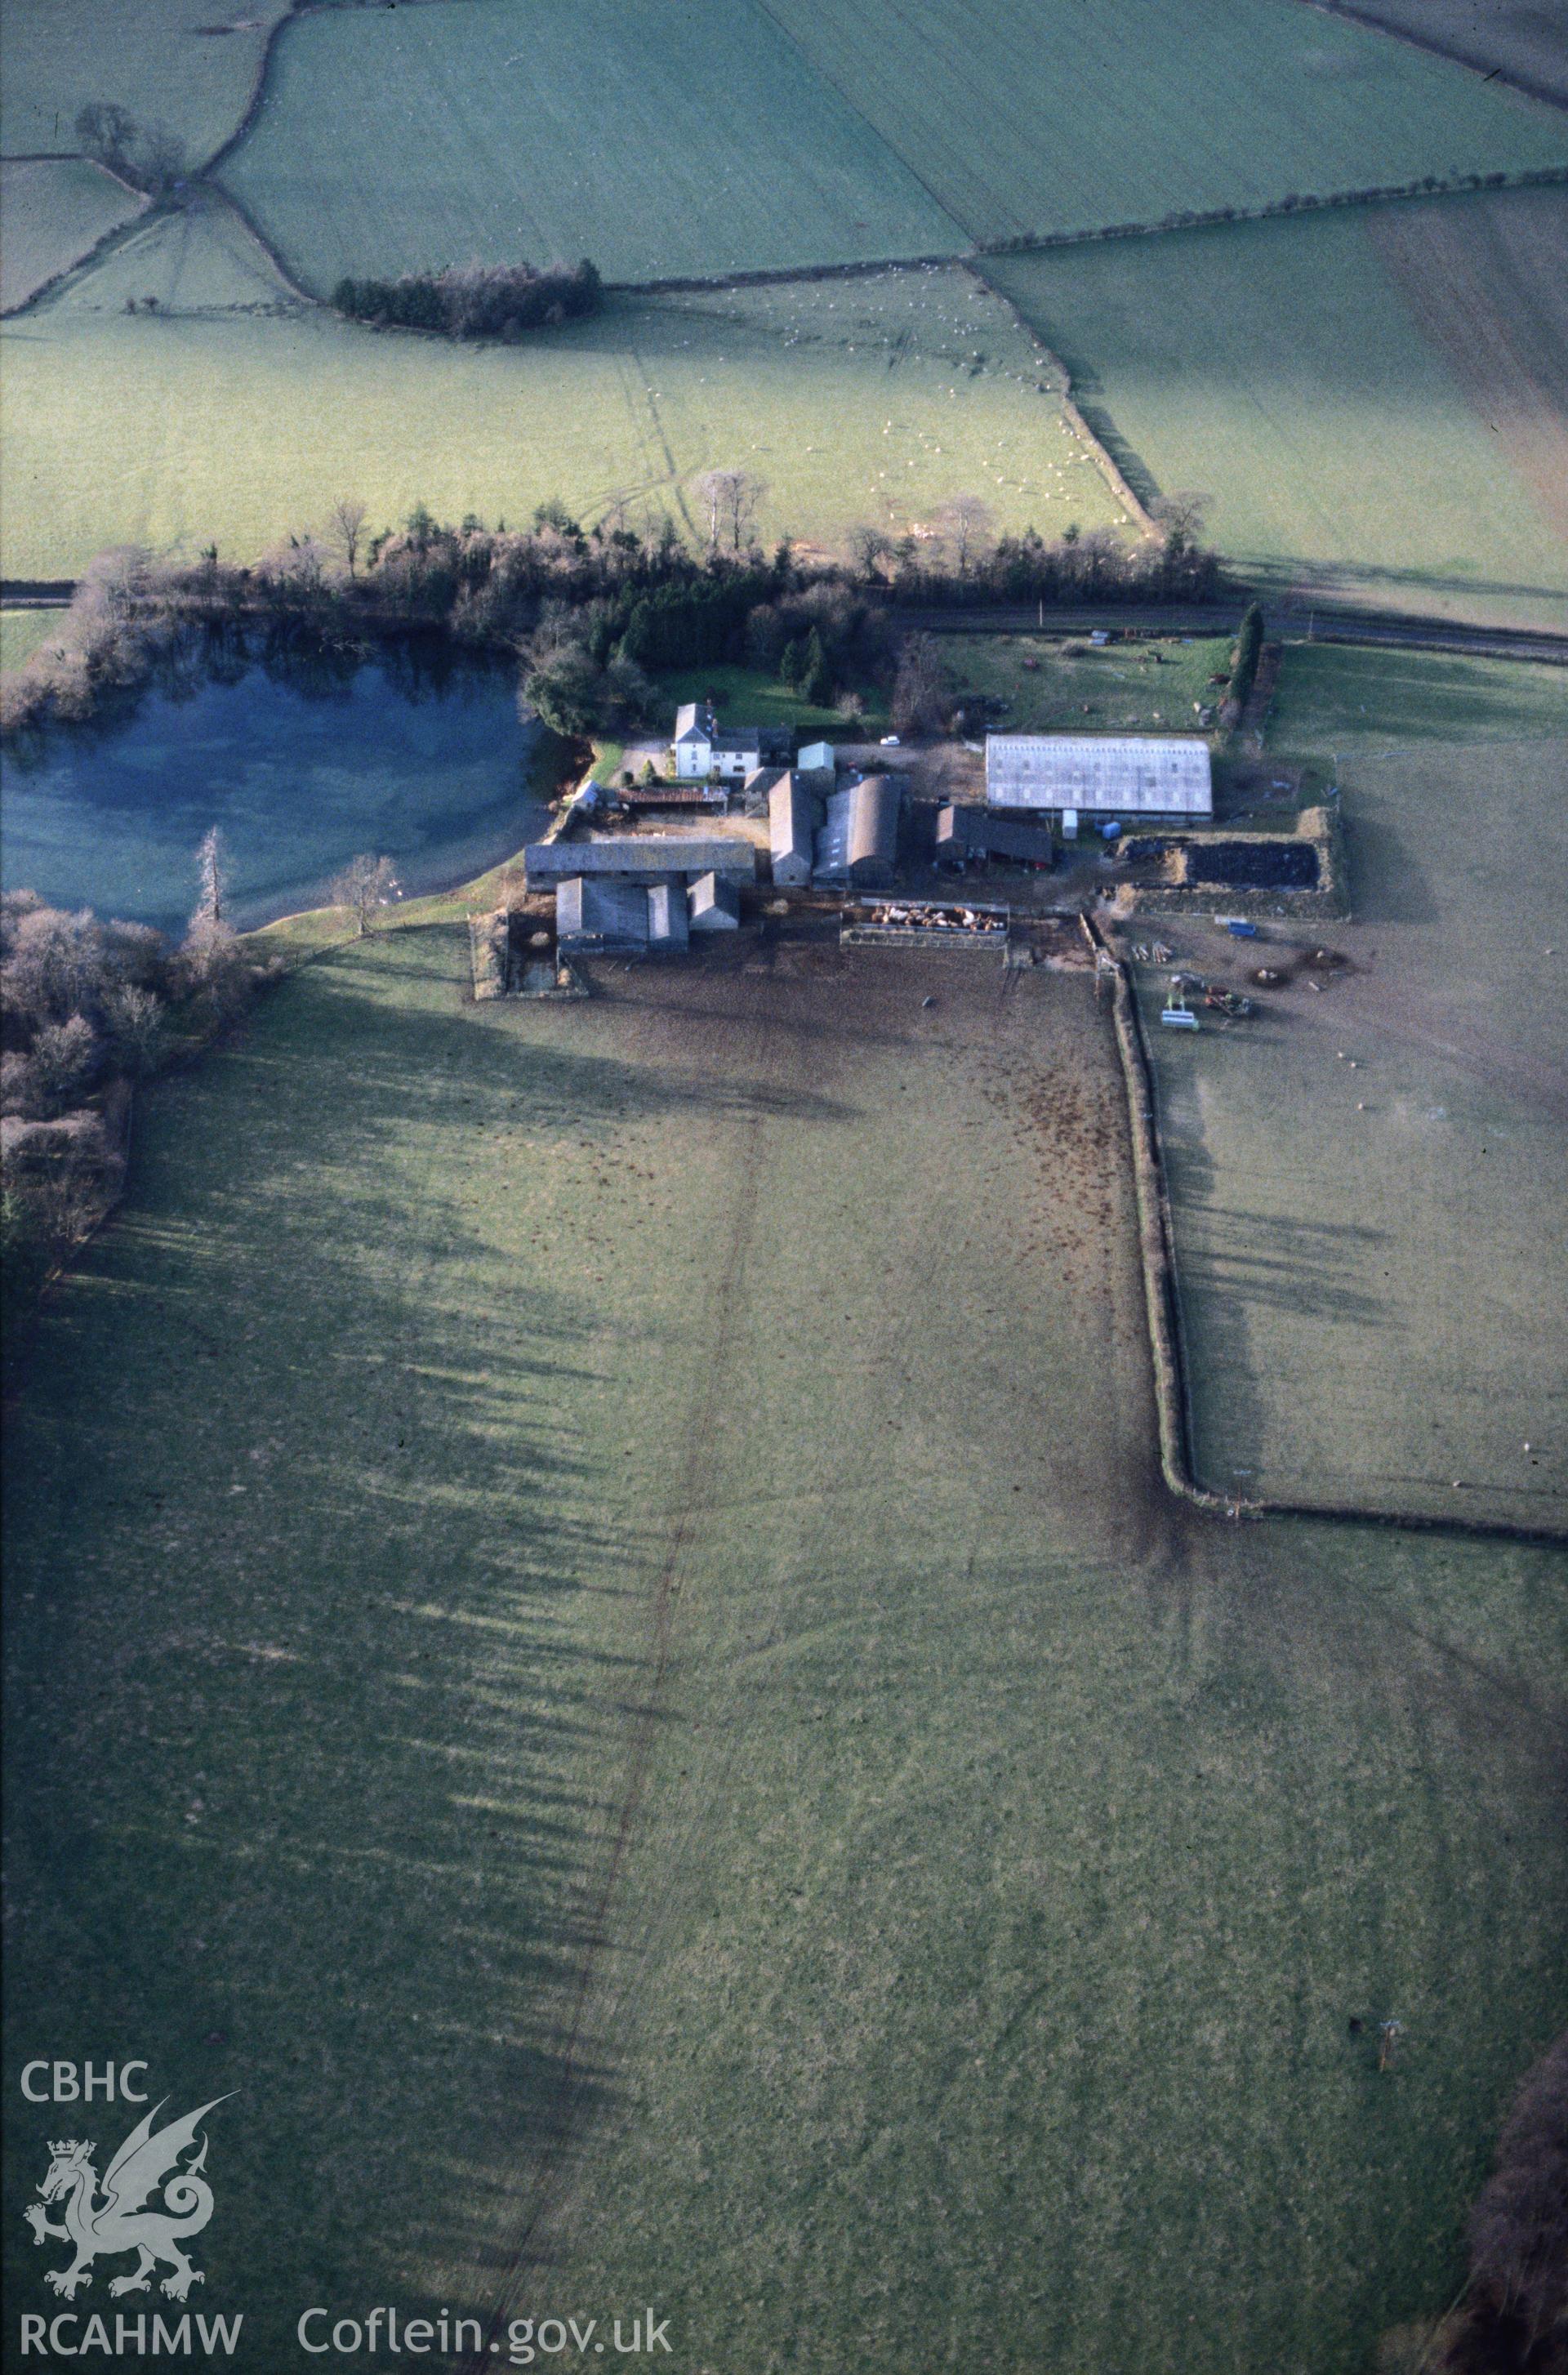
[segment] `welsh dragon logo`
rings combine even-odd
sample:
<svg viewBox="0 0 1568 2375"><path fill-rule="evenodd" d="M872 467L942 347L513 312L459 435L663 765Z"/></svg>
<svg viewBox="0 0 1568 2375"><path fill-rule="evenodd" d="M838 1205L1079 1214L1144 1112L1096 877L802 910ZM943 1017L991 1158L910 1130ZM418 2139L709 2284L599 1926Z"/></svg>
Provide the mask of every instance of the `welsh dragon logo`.
<svg viewBox="0 0 1568 2375"><path fill-rule="evenodd" d="M206 2138L189 2166L180 2167L181 2158L196 2142L200 2121L226 2097L218 2097L153 2133L162 2102L147 2114L115 2153L100 2183L92 2163L96 2144L70 2139L51 2143L51 2167L37 2190L44 2204L64 2201L63 2224L51 2223L40 2204L29 2204L24 2213L38 2245L53 2239L73 2245L76 2255L70 2267L45 2271L44 2282L68 2299L91 2282L91 2264L97 2257L138 2253L137 2267L110 2282L110 2296L148 2291L154 2267L166 2263L172 2272L159 2286L164 2296L183 2301L192 2285L206 2281L180 2248L182 2241L202 2231L213 2215L214 2195L201 2174L208 2150ZM161 2188L162 2202L148 2207Z"/></svg>

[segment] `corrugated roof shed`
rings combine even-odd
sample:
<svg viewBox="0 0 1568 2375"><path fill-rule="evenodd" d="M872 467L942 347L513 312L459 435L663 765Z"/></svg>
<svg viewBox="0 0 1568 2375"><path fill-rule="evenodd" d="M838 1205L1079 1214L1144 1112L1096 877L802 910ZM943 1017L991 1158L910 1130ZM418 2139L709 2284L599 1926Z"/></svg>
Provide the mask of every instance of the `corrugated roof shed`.
<svg viewBox="0 0 1568 2375"><path fill-rule="evenodd" d="M892 881L897 857L899 821L902 804L902 781L895 776L871 776L852 786L850 794L848 845L848 869L851 881L871 887L884 887Z"/></svg>
<svg viewBox="0 0 1568 2375"><path fill-rule="evenodd" d="M782 887L801 887L810 883L813 860L813 826L817 804L793 770L773 786L769 795L770 837L773 881Z"/></svg>
<svg viewBox="0 0 1568 2375"><path fill-rule="evenodd" d="M828 798L825 823L815 838L815 873L820 880L848 880L866 887L886 887L893 879L897 852L898 825L902 798L902 779L893 775L866 778Z"/></svg>
<svg viewBox="0 0 1568 2375"><path fill-rule="evenodd" d="M1213 812L1209 756L1208 745L1197 737L1114 737L988 734L985 746L986 796L988 805L1136 815L1209 816Z"/></svg>
<svg viewBox="0 0 1568 2375"><path fill-rule="evenodd" d="M638 877L649 882L668 873L693 875L714 871L754 880L757 856L751 843L739 838L690 839L649 833L592 839L567 839L528 845L524 856L528 886L549 885L573 875Z"/></svg>

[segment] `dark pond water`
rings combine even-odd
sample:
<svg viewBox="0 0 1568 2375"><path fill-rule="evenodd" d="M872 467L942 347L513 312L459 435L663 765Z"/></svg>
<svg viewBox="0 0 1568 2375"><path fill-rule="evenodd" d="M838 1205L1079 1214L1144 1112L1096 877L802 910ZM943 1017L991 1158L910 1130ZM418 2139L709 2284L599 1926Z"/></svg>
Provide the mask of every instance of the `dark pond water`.
<svg viewBox="0 0 1568 2375"><path fill-rule="evenodd" d="M34 889L47 901L181 931L195 901L195 845L212 824L219 826L232 869L232 920L244 928L323 902L333 874L361 850L392 857L405 895L446 889L496 863L536 835L546 815L529 778L539 729L520 724L511 671L430 665L402 653L337 670L266 668L247 657L231 658L220 681L205 669L177 687L148 690L125 715L82 728L58 728L6 754L0 822L0 871L7 887Z"/></svg>

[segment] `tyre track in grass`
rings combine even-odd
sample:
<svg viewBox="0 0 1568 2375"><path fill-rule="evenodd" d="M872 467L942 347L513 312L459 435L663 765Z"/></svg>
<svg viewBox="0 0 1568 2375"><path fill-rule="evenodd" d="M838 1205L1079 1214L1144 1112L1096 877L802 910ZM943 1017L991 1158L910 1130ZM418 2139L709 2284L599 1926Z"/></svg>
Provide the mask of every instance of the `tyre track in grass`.
<svg viewBox="0 0 1568 2375"><path fill-rule="evenodd" d="M731 1216L700 1334L707 1352L683 1428L668 1518L666 1549L649 1592L646 1680L632 1716L622 1790L604 1870L584 1923L586 1942L566 2022L558 2086L559 2120L534 2183L532 2204L505 2263L499 2297L485 2323L480 2347L461 2362L469 2375L489 2369L504 2340L541 2228L560 2206L570 2183L570 2165L576 2144L575 2098L584 2078L590 2015L610 1937L609 1918L647 1790L656 1738L666 1713L666 1688L672 1650L674 1608L682 1571L713 1503L705 1485L719 1414L728 1386L726 1349L760 1203L763 1117L754 1112L741 1123ZM622 1988L609 1995L601 2049L621 2021ZM622 1947L619 1958L630 1965L642 1961L648 1942L645 1935ZM662 1899L667 1916L675 1899L672 1889ZM678 1852L670 1861L677 1871L686 1859Z"/></svg>

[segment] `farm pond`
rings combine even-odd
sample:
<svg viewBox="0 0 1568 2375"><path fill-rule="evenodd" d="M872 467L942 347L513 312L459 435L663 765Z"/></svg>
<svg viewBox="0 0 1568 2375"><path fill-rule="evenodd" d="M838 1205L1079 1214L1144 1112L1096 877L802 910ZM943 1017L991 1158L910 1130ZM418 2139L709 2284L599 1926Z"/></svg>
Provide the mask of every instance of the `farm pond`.
<svg viewBox="0 0 1568 2375"><path fill-rule="evenodd" d="M55 726L6 749L0 824L0 876L7 888L30 888L50 903L181 931L195 902L195 846L211 825L220 829L231 869L230 916L243 929L325 902L332 877L361 850L391 857L404 895L435 892L468 879L517 850L547 820L532 772L542 729L520 721L512 670L399 645L334 669L240 656L150 688L133 703L82 726Z"/></svg>

